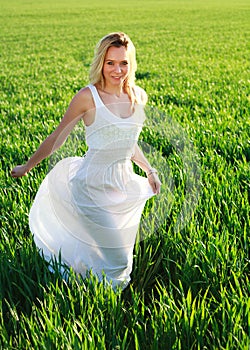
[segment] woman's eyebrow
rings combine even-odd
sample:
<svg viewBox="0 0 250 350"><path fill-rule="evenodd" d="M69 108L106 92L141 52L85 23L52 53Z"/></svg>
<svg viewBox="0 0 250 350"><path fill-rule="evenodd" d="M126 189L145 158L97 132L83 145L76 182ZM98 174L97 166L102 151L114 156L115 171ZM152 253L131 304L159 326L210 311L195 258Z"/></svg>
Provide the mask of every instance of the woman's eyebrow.
<svg viewBox="0 0 250 350"><path fill-rule="evenodd" d="M105 61L115 61L117 60L113 59L106 58ZM128 62L128 60L126 59L124 59L120 61L121 62ZM117 61L119 62L118 60Z"/></svg>

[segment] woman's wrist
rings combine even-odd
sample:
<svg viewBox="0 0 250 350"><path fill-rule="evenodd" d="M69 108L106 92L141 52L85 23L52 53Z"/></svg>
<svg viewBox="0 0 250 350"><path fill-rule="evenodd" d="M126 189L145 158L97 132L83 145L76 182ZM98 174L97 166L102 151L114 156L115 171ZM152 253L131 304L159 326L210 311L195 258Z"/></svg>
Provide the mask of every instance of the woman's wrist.
<svg viewBox="0 0 250 350"><path fill-rule="evenodd" d="M27 174L32 168L33 167L29 165L28 162L23 165L26 171Z"/></svg>
<svg viewBox="0 0 250 350"><path fill-rule="evenodd" d="M157 174L158 173L157 169L153 168L149 168L146 172L147 177L155 173Z"/></svg>

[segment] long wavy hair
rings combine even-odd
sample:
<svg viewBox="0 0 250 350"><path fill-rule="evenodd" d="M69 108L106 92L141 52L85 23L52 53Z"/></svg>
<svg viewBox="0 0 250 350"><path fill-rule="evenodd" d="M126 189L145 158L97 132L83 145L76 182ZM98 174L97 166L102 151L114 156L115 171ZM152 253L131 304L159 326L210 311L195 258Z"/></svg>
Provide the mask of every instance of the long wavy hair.
<svg viewBox="0 0 250 350"><path fill-rule="evenodd" d="M90 70L89 75L89 79L91 84L100 84L103 90L105 83L103 75L103 68L105 57L107 52L110 47L125 47L127 51L129 63L129 72L127 77L124 81L123 86L124 91L127 93L132 103L136 102L136 96L134 91L135 81L135 73L137 68L136 57L136 51L134 45L129 37L125 33L121 32L115 32L107 35L102 38L98 43L95 49L95 54Z"/></svg>

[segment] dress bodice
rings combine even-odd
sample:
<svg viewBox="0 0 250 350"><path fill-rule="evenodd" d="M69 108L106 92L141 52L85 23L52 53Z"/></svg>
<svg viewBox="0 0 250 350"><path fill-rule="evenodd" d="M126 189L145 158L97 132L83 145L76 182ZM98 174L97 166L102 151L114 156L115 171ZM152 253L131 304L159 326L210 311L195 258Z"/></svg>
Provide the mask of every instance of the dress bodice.
<svg viewBox="0 0 250 350"><path fill-rule="evenodd" d="M124 118L119 117L114 114L110 110L102 101L94 85L89 85L95 104L96 109L95 114L95 120L90 126L86 126L86 141L89 149L127 149L132 149L139 137L145 117L143 106L139 104L135 104L132 116Z"/></svg>

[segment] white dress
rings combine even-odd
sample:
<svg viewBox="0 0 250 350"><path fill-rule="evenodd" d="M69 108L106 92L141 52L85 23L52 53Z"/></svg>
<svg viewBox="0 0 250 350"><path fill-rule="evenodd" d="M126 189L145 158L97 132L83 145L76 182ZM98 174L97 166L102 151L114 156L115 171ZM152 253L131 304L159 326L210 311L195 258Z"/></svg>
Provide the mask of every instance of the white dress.
<svg viewBox="0 0 250 350"><path fill-rule="evenodd" d="M59 161L42 182L30 211L29 220L30 228L37 246L42 252L47 261L60 257L61 261L85 277L87 271L91 270L101 281L104 273L114 288L120 284L124 289L129 282L133 257L133 250L142 212L147 199L154 195L147 178L134 174L131 157L145 118L142 104L136 104L132 116L125 118L121 118L112 113L103 103L95 86L89 85L95 104L96 109L94 122L89 126L85 127L88 150L83 157L69 157Z"/></svg>

